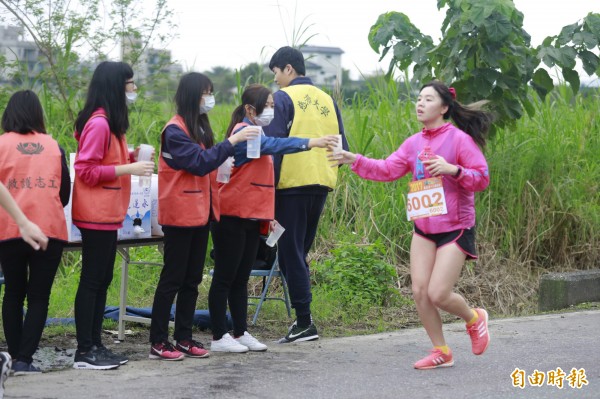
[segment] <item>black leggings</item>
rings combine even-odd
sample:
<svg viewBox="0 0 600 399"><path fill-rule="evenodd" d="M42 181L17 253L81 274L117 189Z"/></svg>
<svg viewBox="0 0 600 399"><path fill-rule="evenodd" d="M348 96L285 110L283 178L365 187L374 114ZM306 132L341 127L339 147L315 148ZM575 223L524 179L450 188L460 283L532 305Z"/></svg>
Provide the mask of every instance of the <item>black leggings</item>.
<svg viewBox="0 0 600 399"><path fill-rule="evenodd" d="M61 258L64 242L50 239L46 251L36 251L22 239L18 239L0 243L0 262L4 274L6 287L3 302L2 311L4 332L9 352L13 359L31 364L33 355L37 349L45 324L48 311L49 301L52 286ZM25 298L27 298L27 312L23 318L23 309Z"/></svg>
<svg viewBox="0 0 600 399"><path fill-rule="evenodd" d="M174 340L179 341L192 339L192 330L198 292L198 286L202 281L204 265L208 241L209 230L208 226L185 228L163 226L164 238L164 264L155 293L152 310L152 315L150 331L150 342L154 344L168 341L168 326L172 304L177 294L175 321Z"/></svg>
<svg viewBox="0 0 600 399"><path fill-rule="evenodd" d="M215 251L215 268L209 294L209 309L214 340L219 340L228 331L226 318L227 302L229 304L235 336L240 336L247 330L248 284L249 276L257 256L259 241L259 221L230 217L221 217L221 221L212 225L212 234Z"/></svg>
<svg viewBox="0 0 600 399"><path fill-rule="evenodd" d="M94 346L102 346L101 334L107 296L107 291L112 281L117 248L117 230L100 230L80 229L82 236L82 266L79 284L75 299L75 319L78 348L79 352L87 352Z"/></svg>

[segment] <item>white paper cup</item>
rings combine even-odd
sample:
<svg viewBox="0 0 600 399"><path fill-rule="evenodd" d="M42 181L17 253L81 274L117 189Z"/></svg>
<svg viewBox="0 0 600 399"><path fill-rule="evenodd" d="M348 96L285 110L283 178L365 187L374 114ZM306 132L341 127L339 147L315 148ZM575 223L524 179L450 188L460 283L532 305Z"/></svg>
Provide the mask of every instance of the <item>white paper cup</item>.
<svg viewBox="0 0 600 399"><path fill-rule="evenodd" d="M285 228L280 225L277 221L274 221L274 224L273 229L270 233L266 241L266 245L273 247L284 232Z"/></svg>
<svg viewBox="0 0 600 399"><path fill-rule="evenodd" d="M140 149L138 153L138 161L151 161L152 155L154 150L153 146L146 144L141 144ZM151 183L151 176L139 176L139 187L150 187Z"/></svg>
<svg viewBox="0 0 600 399"><path fill-rule="evenodd" d="M217 179L216 177L217 182L223 183L227 183L230 181L231 171L234 162L233 157L229 157L218 167L217 172Z"/></svg>
<svg viewBox="0 0 600 399"><path fill-rule="evenodd" d="M259 133L257 137L256 138L251 140L247 140L247 155L246 153L247 158L255 159L260 157L261 138L262 134L262 129L259 125L254 127L259 129Z"/></svg>
<svg viewBox="0 0 600 399"><path fill-rule="evenodd" d="M335 147L333 147L332 152L333 155L336 156L340 155L343 150L342 141L342 135L340 134L341 135L337 135L338 140Z"/></svg>

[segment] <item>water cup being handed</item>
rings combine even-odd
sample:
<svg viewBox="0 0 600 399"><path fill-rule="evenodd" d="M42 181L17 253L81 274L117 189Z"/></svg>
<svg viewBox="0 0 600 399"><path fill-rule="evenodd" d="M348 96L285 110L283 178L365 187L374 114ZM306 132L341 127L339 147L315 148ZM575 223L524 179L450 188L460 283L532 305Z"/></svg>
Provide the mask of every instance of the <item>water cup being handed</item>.
<svg viewBox="0 0 600 399"><path fill-rule="evenodd" d="M146 144L141 144L138 154L138 161L151 161L152 155L154 150L153 146ZM150 187L151 183L151 176L139 176L139 187Z"/></svg>
<svg viewBox="0 0 600 399"><path fill-rule="evenodd" d="M266 243L267 246L273 247L281 236L285 230L285 228L280 225L277 221L273 221L272 226L273 227L271 232L267 238Z"/></svg>
<svg viewBox="0 0 600 399"><path fill-rule="evenodd" d="M226 183L228 183L230 179L231 171L234 162L234 158L233 157L229 157L218 167L217 172L217 179L216 177L217 182Z"/></svg>
<svg viewBox="0 0 600 399"><path fill-rule="evenodd" d="M263 131L262 132L262 127L258 126L253 126L253 128L255 128L259 129L259 133L257 137L255 139L247 140L247 155L246 153L247 158L250 158L255 159L260 157L261 138Z"/></svg>
<svg viewBox="0 0 600 399"><path fill-rule="evenodd" d="M342 141L342 135L337 135L338 140L335 147L333 147L332 152L333 155L335 156L339 156L343 150Z"/></svg>

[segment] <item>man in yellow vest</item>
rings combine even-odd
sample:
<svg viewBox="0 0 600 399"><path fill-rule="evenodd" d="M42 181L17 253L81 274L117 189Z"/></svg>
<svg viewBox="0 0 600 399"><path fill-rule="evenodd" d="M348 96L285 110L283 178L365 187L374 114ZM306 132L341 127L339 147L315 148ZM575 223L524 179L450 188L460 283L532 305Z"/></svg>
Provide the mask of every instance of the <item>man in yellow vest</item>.
<svg viewBox="0 0 600 399"><path fill-rule="evenodd" d="M332 168L327 160L325 148L304 152L274 157L276 183L275 218L286 230L279 240L278 245L279 264L288 284L291 302L296 314L296 320L280 343L310 341L318 339L317 329L312 319L310 307L312 299L309 268L306 259L315 237L320 216L326 201L328 192L335 188L337 177L337 168ZM299 50L286 46L277 50L270 60L269 68L275 73L274 80L282 89L274 93L275 108L273 121L263 128L267 136L317 138L327 135L340 134L342 138L343 148L348 149L340 111L331 96L313 85L311 79L305 76L305 68L304 57Z"/></svg>

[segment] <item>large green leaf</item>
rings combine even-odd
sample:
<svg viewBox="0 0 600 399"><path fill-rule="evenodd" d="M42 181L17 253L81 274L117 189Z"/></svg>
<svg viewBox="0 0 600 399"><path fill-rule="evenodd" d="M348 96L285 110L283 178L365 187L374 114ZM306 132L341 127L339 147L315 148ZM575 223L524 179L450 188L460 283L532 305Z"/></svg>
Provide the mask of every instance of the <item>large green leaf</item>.
<svg viewBox="0 0 600 399"><path fill-rule="evenodd" d="M540 98L544 99L549 92L553 90L554 86L553 81L546 70L542 68L536 70L533 76L532 83L533 88L535 89Z"/></svg>
<svg viewBox="0 0 600 399"><path fill-rule="evenodd" d="M563 76L565 80L569 83L574 94L575 94L579 91L580 85L580 81L578 73L571 69L565 68L563 68L562 71Z"/></svg>
<svg viewBox="0 0 600 399"><path fill-rule="evenodd" d="M557 45L559 46L563 46L571 42L573 38L574 34L580 30L580 26L579 23L573 23L575 24L568 25L562 28L560 33L557 38Z"/></svg>
<svg viewBox="0 0 600 399"><path fill-rule="evenodd" d="M575 68L575 59L577 55L576 51L570 47L555 48L557 47L542 47L538 54L538 58L541 58L544 63L549 67L557 65L561 67L566 67L570 69Z"/></svg>
<svg viewBox="0 0 600 399"><path fill-rule="evenodd" d="M484 23L484 27L488 35L489 39L495 42L501 42L506 39L512 30L512 26L508 18L501 14L497 13L493 13L490 17L486 19Z"/></svg>
<svg viewBox="0 0 600 399"><path fill-rule="evenodd" d="M587 50L584 50L579 53L579 56L582 62L584 71L589 75L593 75L600 65L600 58L593 53Z"/></svg>
<svg viewBox="0 0 600 399"><path fill-rule="evenodd" d="M600 14L596 13L590 13L585 17L584 22L584 27L590 32L595 35L596 38L600 38Z"/></svg>
<svg viewBox="0 0 600 399"><path fill-rule="evenodd" d="M484 21L492 14L496 7L492 2L476 2L472 7L469 14L471 23L478 27L482 26Z"/></svg>
<svg viewBox="0 0 600 399"><path fill-rule="evenodd" d="M578 46L585 45L589 49L595 48L598 44L598 40L591 32L581 31L583 32L578 32L574 34L572 40L574 45Z"/></svg>

